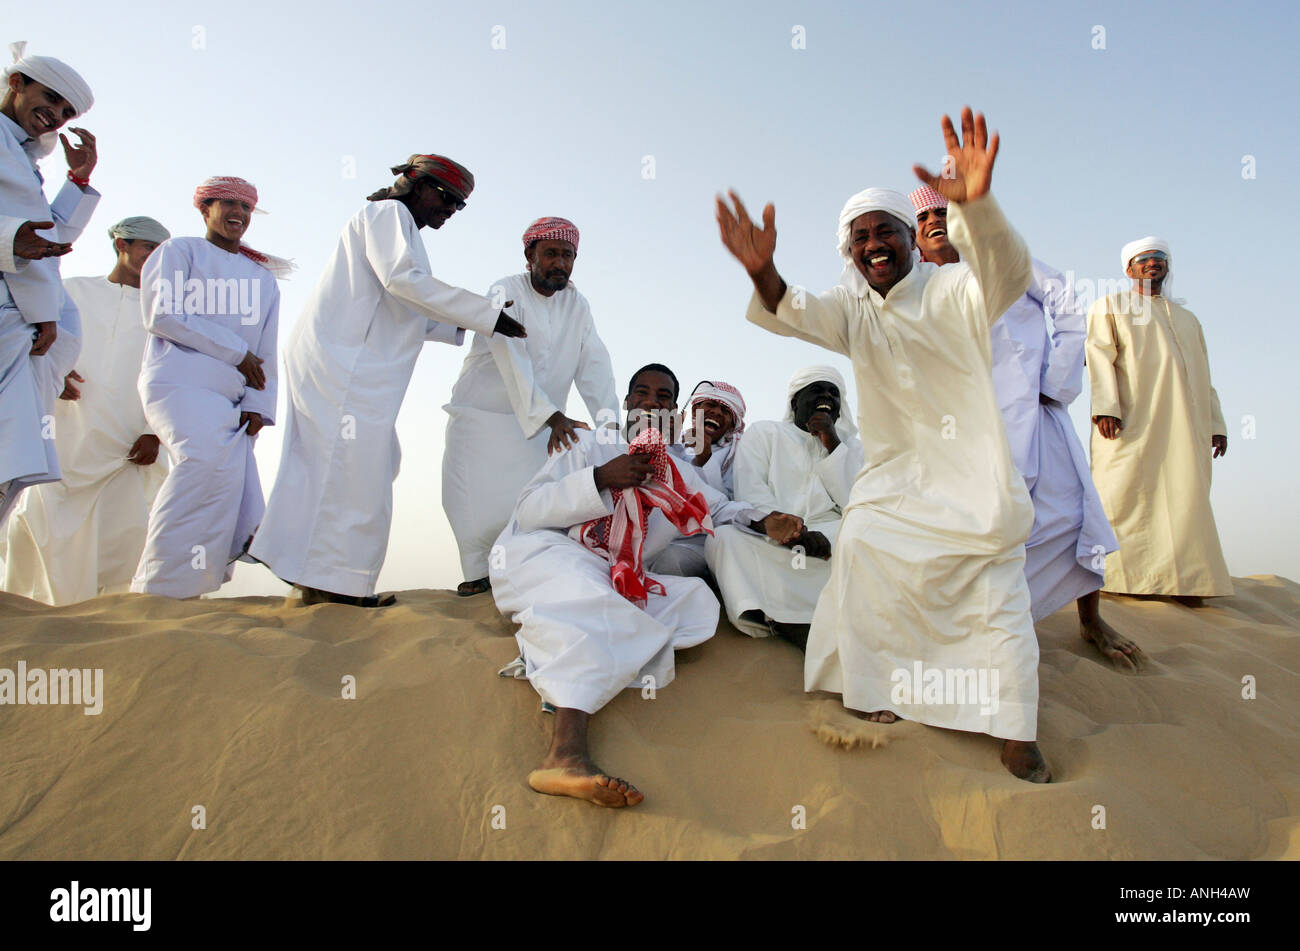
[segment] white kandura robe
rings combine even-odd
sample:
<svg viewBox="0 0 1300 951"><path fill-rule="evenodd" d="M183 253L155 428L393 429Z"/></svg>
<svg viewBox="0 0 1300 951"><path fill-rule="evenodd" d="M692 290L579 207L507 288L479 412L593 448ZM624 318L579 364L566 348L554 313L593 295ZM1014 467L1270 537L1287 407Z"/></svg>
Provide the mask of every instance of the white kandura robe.
<svg viewBox="0 0 1300 951"><path fill-rule="evenodd" d="M241 412L260 413L268 426L275 421L278 372L277 349L279 289L272 273L242 254L228 252L200 237L177 237L159 244L142 269L141 312L149 334L138 384L146 419L167 453L172 466L151 508L145 545L130 590L184 599L216 590L233 575L233 565L262 517L264 505L253 442L240 421ZM248 388L237 366L249 352L263 359L264 390ZM165 288L180 283L201 292L169 307ZM235 297L223 300L216 292L235 287ZM250 313L239 312L246 302Z"/></svg>
<svg viewBox="0 0 1300 951"><path fill-rule="evenodd" d="M46 418L53 410L45 405L48 382L59 366L72 364L80 345L76 313L64 300L57 257L31 261L13 258L13 240L18 228L26 221L54 221L55 227L40 234L51 241L75 242L97 205L101 194L89 186L83 191L66 179L52 204L44 197L42 176L24 146L30 137L7 116L0 115L0 212L5 216L0 273L0 493L0 526L25 487L58 480L61 472ZM33 323L59 321L59 339L45 356L32 358Z"/></svg>
<svg viewBox="0 0 1300 951"><path fill-rule="evenodd" d="M694 466L695 453L683 443L675 444L668 449L679 466L688 466L709 485L729 498L734 499L734 459L740 436L733 432L722 445L714 447L707 461L701 466ZM687 577L700 577L713 584L705 548L708 536L696 535L676 538L647 565L648 569L656 573ZM733 465L726 465L729 459Z"/></svg>
<svg viewBox="0 0 1300 951"><path fill-rule="evenodd" d="M501 549L489 567L493 596L500 611L522 626L516 635L529 680L544 700L558 707L597 712L623 689L648 684L661 689L675 678L673 651L704 642L716 632L719 603L703 580L650 573L666 589L666 595L650 594L644 610L621 596L611 586L609 561L568 536L568 527L613 513L613 493L596 491L593 469L628 451L626 442L598 441L593 433L580 432L578 446L554 455L524 488L511 519L497 541ZM767 514L730 500L702 481L689 466L677 465L690 490L704 493L715 526L735 521L756 520ZM645 563L681 534L658 509L649 517L643 553Z"/></svg>
<svg viewBox="0 0 1300 951"><path fill-rule="evenodd" d="M1031 618L1023 548L1034 518L1030 497L1011 457L992 382L989 325L1025 292L1031 276L1030 255L990 195L949 209L949 234L964 263L943 267L920 263L882 299L873 289L858 297L841 285L818 297L804 295L802 309L788 290L774 316L754 294L747 319L773 332L805 339L853 359L866 464L854 483L837 538L830 579L817 605L805 654L805 689L842 693L845 706L860 711L888 710L927 725L988 733L1005 739L1030 740L1036 737L1038 645ZM917 661L928 671L997 670L999 686L997 710L980 703L894 703L892 696L897 670L911 674Z"/></svg>
<svg viewBox="0 0 1300 951"><path fill-rule="evenodd" d="M1023 476L1034 505L1035 521L1026 545L1026 574L1029 584L1035 621L1103 586L1105 554L1118 547L1090 474L1088 459L1066 408L1082 391L1086 320L1063 274L1034 259L1031 287L994 325L991 331L994 385L1016 467ZM1041 403L1040 394L1053 402Z"/></svg>
<svg viewBox="0 0 1300 951"><path fill-rule="evenodd" d="M851 488L863 462L863 446L856 437L844 438L830 454L818 438L787 421L758 421L747 427L735 464L735 490L738 497L757 507L799 516L808 530L823 533L834 548L844 507L849 504ZM759 610L774 621L791 624L811 624L820 594L830 578L832 559L821 559L781 546L766 536L724 526L705 545L711 571L719 584L728 618L737 629L756 638L770 635L767 625L740 617L749 610Z"/></svg>
<svg viewBox="0 0 1300 951"><path fill-rule="evenodd" d="M1213 436L1228 434L1219 399L1211 383L1208 355L1200 322L1191 311L1161 296L1146 298L1130 290L1095 302L1088 316L1087 360L1092 389L1092 414L1118 417L1124 425L1117 440L1102 439L1094 423L1091 434L1092 475L1119 542L1119 551L1107 556L1105 590L1118 593L1179 596L1227 596L1234 590L1222 552L1210 500Z"/></svg>
<svg viewBox="0 0 1300 951"><path fill-rule="evenodd" d="M401 454L395 424L418 357L426 340L459 345L466 329L491 334L500 312L491 300L435 279L416 221L402 202L389 199L368 203L350 219L304 310L292 329L285 349L288 413L280 465L264 518L249 553L285 581L354 597L372 596L386 554L392 519L392 484L399 470Z"/></svg>
<svg viewBox="0 0 1300 951"><path fill-rule="evenodd" d="M150 432L136 387L148 335L141 319L140 289L110 282L106 277L77 277L64 280L65 290L80 312L84 348L76 367L83 380L80 400L57 400L55 440L62 471L62 480L33 487L23 494L7 525L3 590L58 606L126 590L142 553L151 505L166 475L165 452L151 465L139 466L126 459L138 437Z"/></svg>
<svg viewBox="0 0 1300 951"><path fill-rule="evenodd" d="M514 303L509 315L524 325L529 335L524 339L475 335L445 411L449 414L442 471L442 502L457 541L465 580L487 577L491 547L508 520L521 489L546 461L550 428L545 424L552 414L565 411L570 387L576 386L595 426L618 422L618 401L609 353L597 333L588 302L572 283L546 298L534 289L528 272L502 278L489 292Z"/></svg>

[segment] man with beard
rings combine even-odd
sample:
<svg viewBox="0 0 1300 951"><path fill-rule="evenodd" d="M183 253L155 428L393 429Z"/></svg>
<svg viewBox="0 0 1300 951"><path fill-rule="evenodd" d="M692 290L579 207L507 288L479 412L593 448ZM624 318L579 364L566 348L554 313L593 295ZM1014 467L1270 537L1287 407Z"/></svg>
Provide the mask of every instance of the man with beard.
<svg viewBox="0 0 1300 951"><path fill-rule="evenodd" d="M1134 284L1131 290L1096 301L1088 316L1087 361L1092 387L1092 471L1105 508L1120 540L1120 550L1107 556L1105 591L1116 593L1171 596L1188 607L1199 607L1204 597L1232 595L1233 587L1221 549L1210 500L1212 460L1227 453L1226 427L1217 393L1212 385L1204 334L1196 315L1167 296L1172 269L1169 245L1157 236L1147 236L1123 247L1120 261Z"/></svg>
<svg viewBox="0 0 1300 951"><path fill-rule="evenodd" d="M498 543L502 552L490 564L493 596L499 609L521 626L517 636L526 677L555 713L551 744L540 766L529 774L529 786L543 794L571 796L605 806L635 806L644 796L634 785L603 772L591 758L587 740L589 719L626 688L664 687L675 677L673 651L704 642L716 632L719 604L701 579L646 575L643 565L673 539L739 520L783 543L799 534L800 520L774 511L765 515L742 502L732 502L702 480L691 466L674 464L665 447L675 440L677 381L669 368L652 363L634 373L624 402L630 443L582 430L569 450L555 453L525 487Z"/></svg>
<svg viewBox="0 0 1300 951"><path fill-rule="evenodd" d="M804 523L803 533L783 547L735 526L720 526L706 543L706 553L731 623L749 636L776 634L804 649L819 596L831 576L831 559L843 509L849 502L851 488L863 461L863 450L850 416L841 412L844 382L839 372L829 366L813 366L797 371L788 383L785 419L752 423L737 453L736 495L757 507L776 509L798 516Z"/></svg>
<svg viewBox="0 0 1300 951"><path fill-rule="evenodd" d="M577 386L594 423L617 426L617 396L609 354L597 333L588 302L570 280L579 245L579 229L565 218L548 217L535 220L522 235L527 271L498 280L489 293L515 302L511 313L528 331L527 338L476 335L445 409L449 413L442 473L443 506L457 541L465 581L456 590L461 597L489 590L488 566L492 545L506 524L521 489L553 453L575 444L578 430L591 427L564 414L571 386Z"/></svg>
<svg viewBox="0 0 1300 951"><path fill-rule="evenodd" d="M1076 601L1081 635L1118 668L1136 670L1144 663L1143 651L1100 618L1100 590L1103 584L1105 555L1118 547L1090 474L1088 460L1068 414L1068 405L1082 390L1085 320L1062 274L1034 258L1030 288L991 328L994 386L1016 467L1024 478L1035 508L1035 523L1026 544L1026 574L1031 594L1033 620L1041 620L1072 601ZM957 263L961 257L947 238L947 200L926 185L909 195L917 214L917 245L923 260L940 265Z"/></svg>
<svg viewBox="0 0 1300 951"><path fill-rule="evenodd" d="M524 328L503 312L510 301L495 302L434 278L420 230L441 228L465 204L475 182L466 168L443 156L417 154L392 169L397 181L369 195L367 204L345 225L334 252L286 345L285 370L289 391L288 418L279 470L263 522L249 553L299 590L305 605L329 601L371 608L393 603L393 596L380 600L374 590L386 553L392 519L392 488L401 456L395 425L417 358L426 340L460 344L466 327L484 334L525 336Z"/></svg>
<svg viewBox="0 0 1300 951"><path fill-rule="evenodd" d="M1003 740L1002 762L1017 778L1046 783L1051 774L1037 745L1038 651L1024 571L1024 544L1033 522L1033 504L1012 459L992 384L988 337L990 324L1024 293L1032 275L1029 253L989 192L999 137L989 138L984 119L963 108L961 140L946 115L941 122L949 159L942 178L914 165L915 174L954 203L950 235L965 261L944 269L920 262L915 250L914 211L906 196L888 189L868 189L850 198L839 215L838 246L845 263L841 283L819 297L788 287L773 263L776 238L774 206L764 207L762 228L755 225L733 191L734 211L719 196L717 214L723 243L745 268L755 287L746 318L767 330L818 344L853 359L866 445L865 464L853 486L837 539L830 580L818 603L807 645L805 689L840 693L846 707L880 723L904 716L928 725L990 734ZM958 693L915 691L899 680L920 667L925 680L951 672L997 682L996 703Z"/></svg>

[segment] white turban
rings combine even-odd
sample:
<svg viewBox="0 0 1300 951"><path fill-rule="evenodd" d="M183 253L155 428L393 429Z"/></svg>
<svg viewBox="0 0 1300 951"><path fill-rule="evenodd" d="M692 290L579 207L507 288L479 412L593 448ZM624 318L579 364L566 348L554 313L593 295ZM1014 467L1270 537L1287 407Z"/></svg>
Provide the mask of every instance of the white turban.
<svg viewBox="0 0 1300 951"><path fill-rule="evenodd" d="M849 199L840 212L837 236L837 250L845 262L840 283L857 296L864 296L869 286L851 257L851 236L852 222L860 216L875 211L884 211L896 217L906 227L914 230L916 213L910 200L900 192L885 188L869 188L856 194ZM913 267L920 263L919 251L912 249Z"/></svg>
<svg viewBox="0 0 1300 951"><path fill-rule="evenodd" d="M77 72L61 60L46 56L25 56L26 41L18 41L9 45L14 62L3 70L6 81L11 74L20 73L60 94L71 104L77 115L82 115L93 107L94 98L89 86ZM41 135L33 150L38 158L50 154L57 141L57 130Z"/></svg>
<svg viewBox="0 0 1300 951"><path fill-rule="evenodd" d="M134 216L123 219L108 229L108 234L111 239L121 238L129 240L140 239L160 244L171 237L170 232L159 222L149 217L143 216Z"/></svg>
<svg viewBox="0 0 1300 951"><path fill-rule="evenodd" d="M1172 256L1169 245L1164 239L1153 235L1149 235L1124 245L1121 254L1121 270L1127 274L1128 266L1134 257L1145 251L1158 250L1163 252L1167 255L1166 268L1166 276L1162 284L1162 296L1172 299L1169 292L1172 282Z"/></svg>
<svg viewBox="0 0 1300 951"><path fill-rule="evenodd" d="M794 412L791 403L795 394L810 384L817 382L829 382L837 387L840 397L840 414L835 423L835 429L841 441L856 437L858 432L849 405L847 390L843 377L834 367L823 365L816 365L803 368L795 372L788 383L784 421L794 423Z"/></svg>

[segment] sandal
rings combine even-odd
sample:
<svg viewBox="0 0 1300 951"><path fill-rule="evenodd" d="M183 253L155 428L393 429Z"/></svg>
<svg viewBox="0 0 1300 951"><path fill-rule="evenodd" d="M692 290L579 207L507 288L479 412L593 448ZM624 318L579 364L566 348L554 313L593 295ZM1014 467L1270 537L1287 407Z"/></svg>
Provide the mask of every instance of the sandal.
<svg viewBox="0 0 1300 951"><path fill-rule="evenodd" d="M474 581L466 581L461 583L456 590L457 595L461 597L469 597L491 590L491 584L489 578L482 578Z"/></svg>

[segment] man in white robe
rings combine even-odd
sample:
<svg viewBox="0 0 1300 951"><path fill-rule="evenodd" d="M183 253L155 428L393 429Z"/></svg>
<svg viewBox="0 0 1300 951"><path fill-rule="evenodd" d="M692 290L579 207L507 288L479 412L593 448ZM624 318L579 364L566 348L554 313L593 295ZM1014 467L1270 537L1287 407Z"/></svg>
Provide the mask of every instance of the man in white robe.
<svg viewBox="0 0 1300 951"><path fill-rule="evenodd" d="M692 391L686 414L691 426L683 434L682 442L670 446L668 451L684 463L692 465L703 480L730 499L734 499L734 465L741 436L744 432L746 407L743 397L735 387L720 381L703 381ZM650 566L655 573L702 578L717 592L716 582L710 570L705 550L707 536L701 534L675 539L661 552L656 555Z"/></svg>
<svg viewBox="0 0 1300 951"><path fill-rule="evenodd" d="M753 422L741 443L736 464L736 495L757 507L777 509L801 517L805 527L801 536L785 547L733 526L720 526L706 543L707 558L720 588L728 618L737 629L753 637L781 636L804 650L820 594L830 578L834 547L844 507L849 504L851 488L863 463L863 448L849 412L843 411L844 379L832 366L812 366L795 372L788 384L784 420Z"/></svg>
<svg viewBox="0 0 1300 951"><path fill-rule="evenodd" d="M765 206L762 228L755 226L733 191L734 213L720 197L716 207L723 241L756 284L747 318L767 330L813 342L853 359L866 459L841 522L830 579L818 603L807 646L804 688L841 693L846 707L883 723L902 715L933 726L988 733L1003 739L1002 762L1017 778L1046 783L1051 775L1036 743L1038 650L1024 571L1024 543L1033 524L1032 502L1011 457L991 378L988 328L1025 290L1032 275L1029 253L988 191L999 139L967 107L962 114L962 140L945 115L942 125L949 158L942 179L915 165L916 175L954 202L950 235L964 262L944 268L918 262L910 201L891 189L869 189L851 198L841 213L838 247L845 262L842 283L819 297L789 287L774 266L775 211Z"/></svg>
<svg viewBox="0 0 1300 951"><path fill-rule="evenodd" d="M1171 596L1189 607L1201 606L1203 597L1232 595L1233 588L1221 548L1210 500L1212 460L1227 453L1226 423L1212 382L1202 325L1192 312L1167 296L1173 266L1167 242L1150 235L1124 246L1120 259L1134 288L1095 302L1088 315L1087 360L1092 390L1091 471L1121 547L1106 558L1106 592Z"/></svg>
<svg viewBox="0 0 1300 951"><path fill-rule="evenodd" d="M1120 669L1137 669L1145 662L1142 650L1101 618L1099 593L1103 583L1105 555L1118 547L1092 479L1087 456L1070 420L1067 407L1081 393L1086 332L1084 315L1062 273L1033 258L1033 277L1026 293L994 323L991 333L994 386L1016 467L1025 480L1035 511L1035 523L1026 544L1026 571L1035 622L1049 616L1065 605L1076 601L1082 637ZM923 260L942 266L960 261L960 255L947 239L947 200L925 185L908 195L917 212L917 244Z"/></svg>
<svg viewBox="0 0 1300 951"><path fill-rule="evenodd" d="M521 489L545 462L548 455L574 443L577 429L589 426L564 414L570 388L576 386L595 425L618 425L618 402L609 353L597 333L588 302L570 281L579 243L579 230L567 219L546 216L530 224L523 236L526 271L497 280L488 293L513 302L512 315L529 330L527 338L475 335L448 404L443 407L449 415L442 469L442 501L459 549L464 580L456 592L466 597L489 590L488 563L493 543L506 524Z"/></svg>
<svg viewBox="0 0 1300 951"><path fill-rule="evenodd" d="M107 276L67 278L63 286L80 313L83 342L80 369L67 375L55 415L55 438L63 479L30 488L19 501L5 529L3 590L54 605L70 604L127 589L143 549L150 508L166 474L166 462L159 460L159 438L150 432L136 387L147 336L141 317L140 293L141 267L155 248L171 236L155 219L139 216L123 220L108 230L118 258L114 268Z"/></svg>
<svg viewBox="0 0 1300 951"><path fill-rule="evenodd" d="M84 129L72 128L81 140L76 147L56 130L93 106L93 96L82 78L64 63L51 57L22 55L25 44L14 44L15 62L4 70L5 86L0 106L0 215L4 216L0 261L0 526L25 486L58 480L60 473L48 423L53 407L47 405L47 392L60 367L70 369L80 347L75 307L66 302L60 281L58 256L66 252L88 221L100 197L88 182L97 160L94 136ZM47 202L36 161L50 153L62 140L69 176L52 205ZM60 323L67 331L61 344L57 338ZM35 234L54 227L52 239Z"/></svg>
<svg viewBox="0 0 1300 951"><path fill-rule="evenodd" d="M397 182L370 195L367 203L345 226L335 250L289 338L285 352L288 416L280 464L263 521L249 554L300 590L304 605L328 601L366 607L382 606L374 588L386 554L392 518L392 485L401 462L395 422L424 341L461 344L466 329L519 337L526 332L492 300L435 279L420 232L426 225L437 230L464 206L474 181L467 169L440 155L415 155L393 169Z"/></svg>
<svg viewBox="0 0 1300 951"><path fill-rule="evenodd" d="M551 745L540 766L529 775L530 787L545 794L572 796L606 806L636 805L643 797L633 784L604 773L591 759L587 741L588 720L624 689L667 686L675 676L673 652L712 638L718 623L718 602L702 580L648 573L647 582L662 585L662 593L649 593L643 608L618 593L611 582L611 561L572 537L569 529L614 513L617 499L651 480L652 466L640 456L629 455L627 442L603 428L578 433L575 446L552 455L521 493L511 519L497 541L501 556L490 563L493 596L500 611L522 626L516 635L529 681L555 712ZM630 437L649 421L673 442L677 381L668 369L652 363L635 374L623 407L629 412L627 433ZM732 502L701 480L690 465L675 467L691 492L702 494L714 527L740 520L783 540L802 528L797 519L777 513L763 514L742 502ZM646 523L642 552L645 564L681 532L656 508Z"/></svg>
<svg viewBox="0 0 1300 951"><path fill-rule="evenodd" d="M243 179L225 176L206 179L195 192L194 204L205 220L206 238L182 237L165 240L146 261L141 274L141 309L148 338L137 387L148 425L165 449L172 465L151 507L145 543L130 590L182 599L215 591L233 576L233 562L244 553L265 508L254 451L254 439L263 426L275 423L279 294L276 277L290 271L289 262L261 253L241 243L258 202L256 189Z"/></svg>

